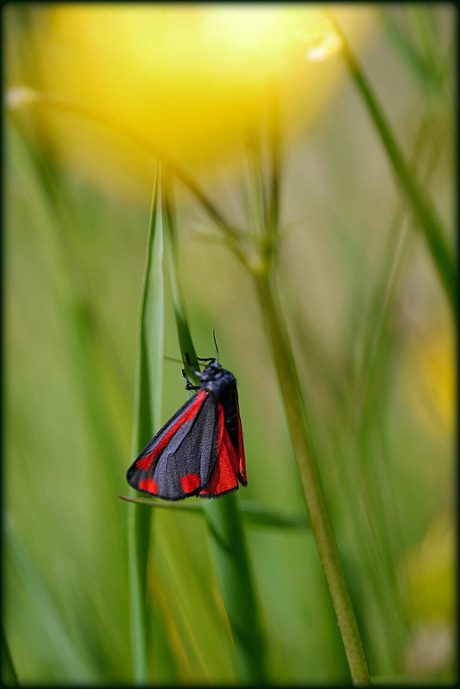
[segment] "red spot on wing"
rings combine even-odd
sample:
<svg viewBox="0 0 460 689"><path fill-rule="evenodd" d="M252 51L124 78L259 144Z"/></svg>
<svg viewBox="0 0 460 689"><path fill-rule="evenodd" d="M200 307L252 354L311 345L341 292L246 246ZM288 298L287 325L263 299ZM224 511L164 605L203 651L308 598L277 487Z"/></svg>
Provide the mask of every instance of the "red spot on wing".
<svg viewBox="0 0 460 689"><path fill-rule="evenodd" d="M185 493L189 493L195 490L200 484L200 477L196 474L189 473L180 478L181 485Z"/></svg>
<svg viewBox="0 0 460 689"><path fill-rule="evenodd" d="M194 417L204 400L207 394L205 390L201 390L197 395L195 400L190 407L187 408L166 433L150 453L136 462L136 466L141 469L147 471L149 470L155 456L165 447L181 425Z"/></svg>
<svg viewBox="0 0 460 689"><path fill-rule="evenodd" d="M243 439L242 427L239 410L238 397L235 389L236 406L237 410L238 436L238 475L242 483L245 485L247 484L246 468L245 459L245 455Z"/></svg>
<svg viewBox="0 0 460 689"><path fill-rule="evenodd" d="M148 479L142 479L139 483L139 489L153 494L157 494L158 491L158 487L155 481L150 477L146 478Z"/></svg>
<svg viewBox="0 0 460 689"><path fill-rule="evenodd" d="M207 488L200 491L200 495L218 495L234 489L238 486L237 474L238 468L238 458L227 431L224 424L224 411L220 402L218 408L219 416L218 420L219 428L217 444L217 459Z"/></svg>

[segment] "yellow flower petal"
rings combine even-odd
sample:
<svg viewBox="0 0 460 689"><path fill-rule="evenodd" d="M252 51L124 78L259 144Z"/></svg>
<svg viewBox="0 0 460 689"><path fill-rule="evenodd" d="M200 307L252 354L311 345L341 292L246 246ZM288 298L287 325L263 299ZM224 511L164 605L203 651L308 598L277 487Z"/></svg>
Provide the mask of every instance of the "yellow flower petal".
<svg viewBox="0 0 460 689"><path fill-rule="evenodd" d="M139 132L155 147L161 147L173 158L194 170L211 159L224 158L231 152L239 151L249 126L265 118L273 89L279 87L283 123L295 122L303 128L322 108L343 71L333 59L325 66L310 62L333 54L340 46L323 8L310 5L141 5L63 4L36 6L31 71L18 69L8 80L15 86L22 84L96 109L104 115L121 121L128 130ZM115 183L124 192L142 185L142 195L149 194L152 176L151 159L105 127L93 125L79 115L71 116L68 112L35 107L33 125L42 127L54 153L67 163L109 188ZM375 13L367 8L337 10L338 17L353 41L367 28ZM22 44L23 36L9 42L16 52Z"/></svg>

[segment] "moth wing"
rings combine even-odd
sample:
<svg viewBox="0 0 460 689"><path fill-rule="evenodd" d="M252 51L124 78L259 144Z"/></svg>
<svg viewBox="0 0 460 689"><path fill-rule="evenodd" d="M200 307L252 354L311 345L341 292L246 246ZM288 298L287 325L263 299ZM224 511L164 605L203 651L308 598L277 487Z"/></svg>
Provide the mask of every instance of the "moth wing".
<svg viewBox="0 0 460 689"><path fill-rule="evenodd" d="M206 393L200 390L200 393L196 393L187 400L174 414L154 436L139 454L128 471L129 472L134 465L138 465L143 468L148 469L161 450L184 421L195 416L204 400Z"/></svg>
<svg viewBox="0 0 460 689"><path fill-rule="evenodd" d="M238 477L243 486L247 486L247 480L245 458L245 452L244 447L242 426L239 409L238 396L236 389L235 390L235 397L237 414L238 434L238 448L237 452L238 462Z"/></svg>
<svg viewBox="0 0 460 689"><path fill-rule="evenodd" d="M178 500L197 493L209 482L215 462L218 429L217 420L217 403L206 391L202 390L186 402L155 436L139 455L131 466L127 473L128 483L135 488L165 499Z"/></svg>
<svg viewBox="0 0 460 689"><path fill-rule="evenodd" d="M224 410L222 405L219 401L218 406L218 420L217 457L209 483L200 493L200 497L217 497L225 493L238 489L239 467L239 453L243 451L243 462L244 460L244 449L242 443L242 431L239 430L238 440L238 450L236 450L230 438L225 426L224 415ZM238 413L239 429L241 426Z"/></svg>

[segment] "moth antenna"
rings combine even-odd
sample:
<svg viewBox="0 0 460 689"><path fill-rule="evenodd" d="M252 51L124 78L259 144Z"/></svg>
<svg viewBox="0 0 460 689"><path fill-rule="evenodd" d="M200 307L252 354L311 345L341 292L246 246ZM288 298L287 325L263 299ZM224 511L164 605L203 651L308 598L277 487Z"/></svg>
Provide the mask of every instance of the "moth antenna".
<svg viewBox="0 0 460 689"><path fill-rule="evenodd" d="M213 336L216 352L216 363L219 364L219 352L216 339L215 331L213 328L212 334L213 332Z"/></svg>

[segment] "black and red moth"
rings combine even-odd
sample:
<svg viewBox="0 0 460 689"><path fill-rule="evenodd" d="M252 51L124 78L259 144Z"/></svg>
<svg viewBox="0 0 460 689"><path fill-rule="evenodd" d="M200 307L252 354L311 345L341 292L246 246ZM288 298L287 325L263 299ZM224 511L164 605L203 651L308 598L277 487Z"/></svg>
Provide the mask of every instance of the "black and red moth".
<svg viewBox="0 0 460 689"><path fill-rule="evenodd" d="M166 423L140 453L127 472L128 483L136 489L167 500L179 500L194 495L202 497L216 497L228 492L238 489L238 479L242 485L247 485L242 428L239 410L236 380L232 373L224 369L215 358L199 360L210 362L201 373L195 371L200 381L200 386L191 386L183 370L183 375L187 382L186 387L197 391Z"/></svg>

